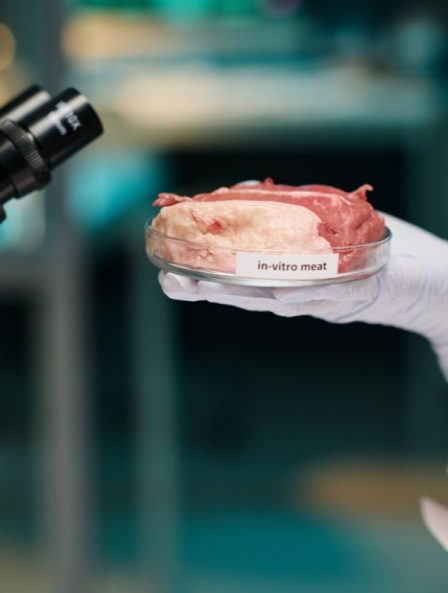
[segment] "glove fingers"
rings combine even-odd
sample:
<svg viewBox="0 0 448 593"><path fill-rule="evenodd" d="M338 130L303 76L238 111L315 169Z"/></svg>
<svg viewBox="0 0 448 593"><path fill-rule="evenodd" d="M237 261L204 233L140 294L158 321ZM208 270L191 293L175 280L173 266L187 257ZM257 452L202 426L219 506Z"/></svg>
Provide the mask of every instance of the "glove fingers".
<svg viewBox="0 0 448 593"><path fill-rule="evenodd" d="M256 311L268 311L282 314L280 311L286 306L278 302L273 298L271 290L266 288L252 287L218 283L206 281L199 281L197 285L197 292L201 297L209 302L236 306L247 310Z"/></svg>
<svg viewBox="0 0 448 593"><path fill-rule="evenodd" d="M308 315L328 321L337 322L339 318L358 306L360 302L349 301L342 303L332 300L318 299L319 293L324 292L328 294L328 287L309 287L302 289L292 289L294 292L299 292L302 298L304 291L310 295L305 302L292 302L276 300L273 296L273 289L216 283L207 281L196 281L186 277L172 273L160 272L159 280L165 294L172 299L192 302L205 300L212 303L233 306L249 311L268 312L287 317ZM280 291L286 291L291 289L274 289Z"/></svg>
<svg viewBox="0 0 448 593"><path fill-rule="evenodd" d="M197 292L205 296L213 298L215 296L220 295L229 296L230 298L253 299L272 299L272 290L268 288L254 287L229 284L225 284L203 280L197 282Z"/></svg>
<svg viewBox="0 0 448 593"><path fill-rule="evenodd" d="M310 287L290 288L273 288L273 295L278 301L286 303L293 303L298 304L321 300L323 297L325 287L321 286L308 286Z"/></svg>
<svg viewBox="0 0 448 593"><path fill-rule="evenodd" d="M273 289L273 293L275 298L282 302L299 303L304 303L312 301L325 301L342 302L367 301L372 300L376 297L378 289L378 279L373 275L372 277L361 280L324 285L299 288L281 288Z"/></svg>
<svg viewBox="0 0 448 593"><path fill-rule="evenodd" d="M305 303L295 304L295 315L299 316L308 315L328 322L337 323L342 323L354 321L352 314L352 310L357 310L362 304L362 302L356 301L350 301L347 303L336 303L333 301L320 301L316 300Z"/></svg>
<svg viewBox="0 0 448 593"><path fill-rule="evenodd" d="M194 301L202 300L203 298L197 291L197 281L191 279L184 276L179 275L162 271L159 274L159 282L164 293L170 298L175 300Z"/></svg>
<svg viewBox="0 0 448 593"><path fill-rule="evenodd" d="M272 297L272 289L250 287L234 285L223 285L216 283L204 281L199 281L197 285L198 294L211 303L234 306L248 311L271 312L283 317L303 316L307 315L333 322L338 322L342 318L348 315L362 305L363 301L350 301L342 303L329 300L313 300L303 303L291 303L278 301Z"/></svg>

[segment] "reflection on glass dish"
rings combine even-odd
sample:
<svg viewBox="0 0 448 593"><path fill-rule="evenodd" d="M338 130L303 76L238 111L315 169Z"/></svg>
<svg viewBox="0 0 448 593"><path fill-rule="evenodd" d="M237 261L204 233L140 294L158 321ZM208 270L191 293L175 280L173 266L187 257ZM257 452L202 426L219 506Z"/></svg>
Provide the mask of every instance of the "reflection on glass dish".
<svg viewBox="0 0 448 593"><path fill-rule="evenodd" d="M375 242L321 250L266 250L262 252L244 249L240 250L216 247L208 247L206 243L200 244L168 236L152 228L150 220L145 225L146 254L153 264L162 269L197 279L252 286L302 286L340 282L364 278L381 270L388 262L390 247L391 231L386 227L384 238Z"/></svg>

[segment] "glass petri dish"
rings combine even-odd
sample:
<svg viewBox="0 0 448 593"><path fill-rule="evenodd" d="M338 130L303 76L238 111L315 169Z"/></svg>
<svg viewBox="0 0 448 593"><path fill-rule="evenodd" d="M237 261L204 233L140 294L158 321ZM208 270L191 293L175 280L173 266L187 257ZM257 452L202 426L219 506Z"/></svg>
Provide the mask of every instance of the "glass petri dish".
<svg viewBox="0 0 448 593"><path fill-rule="evenodd" d="M376 242L334 248L320 251L274 250L241 250L225 247L208 246L168 236L152 228L150 219L145 225L145 244L148 258L158 268L195 279L250 286L271 287L293 286L297 287L350 281L364 278L379 272L389 261L391 233L386 226L384 238Z"/></svg>

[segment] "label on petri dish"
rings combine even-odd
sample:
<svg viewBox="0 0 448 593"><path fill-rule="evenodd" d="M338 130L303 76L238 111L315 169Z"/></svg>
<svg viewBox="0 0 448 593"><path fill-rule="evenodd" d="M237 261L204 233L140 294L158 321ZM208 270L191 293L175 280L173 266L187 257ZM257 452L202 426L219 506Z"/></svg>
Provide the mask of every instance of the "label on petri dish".
<svg viewBox="0 0 448 593"><path fill-rule="evenodd" d="M338 272L339 254L332 253L303 255L277 255L257 253L243 253L241 252L236 254L236 275L245 277L256 278L298 280L325 279L337 276Z"/></svg>

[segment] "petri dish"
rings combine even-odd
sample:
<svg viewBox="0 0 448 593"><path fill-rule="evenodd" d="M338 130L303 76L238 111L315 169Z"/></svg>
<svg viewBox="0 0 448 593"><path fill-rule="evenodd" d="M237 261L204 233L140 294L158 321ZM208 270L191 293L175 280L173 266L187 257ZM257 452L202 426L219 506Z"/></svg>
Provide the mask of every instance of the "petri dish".
<svg viewBox="0 0 448 593"><path fill-rule="evenodd" d="M150 219L145 225L145 244L147 257L155 266L163 270L187 276L193 279L259 287L306 286L351 281L368 277L380 271L388 263L392 233L386 226L383 239L374 242L333 248L319 251L275 250L242 250L226 247L208 247L205 241L201 244L168 236L152 228Z"/></svg>

